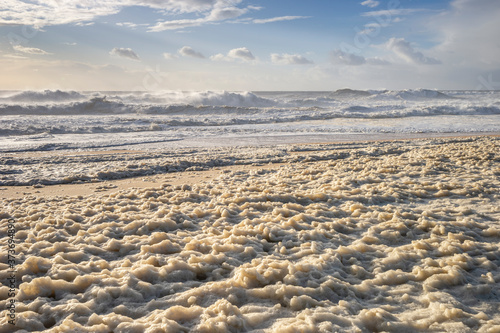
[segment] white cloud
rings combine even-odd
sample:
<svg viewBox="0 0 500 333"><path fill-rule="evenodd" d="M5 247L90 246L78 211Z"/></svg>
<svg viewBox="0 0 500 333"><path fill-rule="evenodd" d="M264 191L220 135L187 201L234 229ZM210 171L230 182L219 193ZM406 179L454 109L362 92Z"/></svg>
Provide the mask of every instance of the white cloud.
<svg viewBox="0 0 500 333"><path fill-rule="evenodd" d="M5 54L1 56L4 58L17 59L29 59L28 57L16 54Z"/></svg>
<svg viewBox="0 0 500 333"><path fill-rule="evenodd" d="M88 26L92 26L96 23L94 22L78 22L74 25L83 27Z"/></svg>
<svg viewBox="0 0 500 333"><path fill-rule="evenodd" d="M334 50L331 54L331 59L333 63L351 66L360 66L366 64L376 66L385 66L392 64L388 61L377 57L373 58L366 58L362 56L346 52L339 50Z"/></svg>
<svg viewBox="0 0 500 333"><path fill-rule="evenodd" d="M245 47L240 47L242 48L236 48L229 51L227 55L219 54L210 57L211 60L216 61L231 61L240 60L246 62L252 61L255 60L255 57L249 49Z"/></svg>
<svg viewBox="0 0 500 333"><path fill-rule="evenodd" d="M362 13L362 16L369 17L378 17L391 18L394 16L401 16L414 14L414 13L427 11L426 9L416 8L395 8L397 9L392 9L373 11Z"/></svg>
<svg viewBox="0 0 500 333"><path fill-rule="evenodd" d="M251 51L246 48L247 47L241 47L243 48L238 48L230 50L228 54L228 55L230 58L239 59L247 61L255 60L255 58Z"/></svg>
<svg viewBox="0 0 500 333"><path fill-rule="evenodd" d="M168 60L172 60L177 58L177 56L173 54L169 53L163 53L163 57Z"/></svg>
<svg viewBox="0 0 500 333"><path fill-rule="evenodd" d="M391 64L390 62L384 59L378 58L379 57L376 57L372 58L367 58L366 60L367 64L373 65L376 66L386 66Z"/></svg>
<svg viewBox="0 0 500 333"><path fill-rule="evenodd" d="M149 31L156 32L168 30L171 30L184 29L184 28L200 26L208 22L204 19L183 19L179 20L176 20L159 22L155 25L150 28Z"/></svg>
<svg viewBox="0 0 500 333"><path fill-rule="evenodd" d="M310 16L279 16L281 17L276 17L265 19L256 19L252 20L253 23L260 24L271 23L281 21L287 21L299 19L303 19L310 18Z"/></svg>
<svg viewBox="0 0 500 333"><path fill-rule="evenodd" d="M223 3L227 1L221 0L129 0L124 3L135 3L135 5L138 5L150 7L158 9L162 9L178 13L187 13L200 12L204 11L209 10L215 5L219 3ZM241 0L233 0L232 3L237 3L241 2Z"/></svg>
<svg viewBox="0 0 500 333"><path fill-rule="evenodd" d="M148 26L148 24L136 24L132 22L120 22L115 24L118 26L127 27L133 29L134 29L141 26Z"/></svg>
<svg viewBox="0 0 500 333"><path fill-rule="evenodd" d="M366 59L362 56L357 55L350 53L344 52L340 50L336 50L332 52L331 57L333 62L336 63L353 66L357 66L362 65L366 63Z"/></svg>
<svg viewBox="0 0 500 333"><path fill-rule="evenodd" d="M140 59L139 57L132 49L128 48L113 48L110 52L109 54L111 55L118 56L124 58L130 59L131 60L140 61Z"/></svg>
<svg viewBox="0 0 500 333"><path fill-rule="evenodd" d="M188 46L185 46L178 50L178 53L182 55L183 56L198 58L202 59L206 57L201 53L196 51L192 48Z"/></svg>
<svg viewBox="0 0 500 333"><path fill-rule="evenodd" d="M32 47L26 47L19 45L14 45L12 46L15 51L27 54L40 55L48 55L51 54L41 49Z"/></svg>
<svg viewBox="0 0 500 333"><path fill-rule="evenodd" d="M451 4L450 10L430 18L426 22L426 26L432 30L438 45L433 49L444 62L458 66L467 66L471 68L475 68L479 71L484 70L492 70L500 68L500 43L498 37L498 33L500 30L500 8L498 0L453 0Z"/></svg>
<svg viewBox="0 0 500 333"><path fill-rule="evenodd" d="M180 0L159 1L117 0L102 0L98 1L92 0L68 1L56 0L39 0L35 1L25 0L3 0L0 15L0 24L13 25L26 25L39 27L64 24L75 23L82 25L87 25L97 17L110 15L118 13L123 8L129 6L145 6L153 8L168 10L178 10L184 6Z"/></svg>
<svg viewBox="0 0 500 333"><path fill-rule="evenodd" d="M231 61L231 59L230 59L223 54L221 53L214 55L209 58L213 61Z"/></svg>
<svg viewBox="0 0 500 333"><path fill-rule="evenodd" d="M364 25L364 29L358 32L360 34L364 34L374 36L379 35L379 34L381 30L384 26L379 23L375 22L372 22Z"/></svg>
<svg viewBox="0 0 500 333"><path fill-rule="evenodd" d="M234 7L242 1L240 0L163 0L102 0L98 1L92 0L67 1L55 0L39 0L35 1L25 0L3 0L0 15L0 24L15 25L27 25L40 27L44 26L74 23L84 25L98 17L112 15L117 13L126 7L137 6L153 8L171 14L196 13L209 13L209 19L221 19L243 14L251 7L243 8Z"/></svg>
<svg viewBox="0 0 500 333"><path fill-rule="evenodd" d="M414 50L410 43L402 38L391 38L386 45L388 49L393 51L397 55L409 63L425 65L430 65L441 64L441 62L435 58L429 57L424 56L421 52Z"/></svg>
<svg viewBox="0 0 500 333"><path fill-rule="evenodd" d="M126 7L137 6L151 8L157 10L161 13L172 15L193 13L200 16L196 18L186 18L171 20L161 20L150 26L149 31L175 30L215 23L238 18L250 12L262 9L262 7L250 5L245 7L239 6L243 0L102 0L98 1L92 0L69 1L57 0L3 0L0 16L0 25L26 25L38 27L68 24L75 24L79 26L93 25L96 18L116 14ZM247 22L258 23L266 23L299 19L308 18L303 16L282 16L265 19L248 19ZM116 25L132 28L142 25L131 22L123 22Z"/></svg>
<svg viewBox="0 0 500 333"><path fill-rule="evenodd" d="M210 22L213 21L219 21L236 18L241 16L247 13L250 10L247 8L240 8L232 6L224 6L221 4L217 4L206 18L206 20Z"/></svg>
<svg viewBox="0 0 500 333"><path fill-rule="evenodd" d="M376 7L381 3L378 1L370 0L366 0L361 3L361 5L366 6L372 8Z"/></svg>
<svg viewBox="0 0 500 333"><path fill-rule="evenodd" d="M251 6L244 8L236 7L242 0L234 0L230 1L224 0L215 0L208 10L200 11L206 16L196 19L185 19L165 21L160 21L148 30L156 32L168 30L176 30L191 27L195 27L203 25L237 18L245 14L251 10L256 10L260 9L259 7Z"/></svg>
<svg viewBox="0 0 500 333"><path fill-rule="evenodd" d="M273 63L281 64L294 65L301 65L312 64L314 63L310 60L306 58L301 55L293 54L278 54L274 53L276 54L271 54L271 59Z"/></svg>

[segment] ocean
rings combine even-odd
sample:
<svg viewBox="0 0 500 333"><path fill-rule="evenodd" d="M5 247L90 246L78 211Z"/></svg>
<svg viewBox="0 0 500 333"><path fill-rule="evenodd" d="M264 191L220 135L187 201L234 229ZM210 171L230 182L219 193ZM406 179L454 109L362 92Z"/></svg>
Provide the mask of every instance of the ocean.
<svg viewBox="0 0 500 333"><path fill-rule="evenodd" d="M166 147L228 146L291 143L307 143L343 140L398 138L476 134L498 133L500 129L500 91L442 91L421 89L415 90L360 90L342 89L337 91L315 92L234 92L222 91L96 92L50 90L40 91L0 91L0 152L102 149L117 147L125 149L162 149Z"/></svg>

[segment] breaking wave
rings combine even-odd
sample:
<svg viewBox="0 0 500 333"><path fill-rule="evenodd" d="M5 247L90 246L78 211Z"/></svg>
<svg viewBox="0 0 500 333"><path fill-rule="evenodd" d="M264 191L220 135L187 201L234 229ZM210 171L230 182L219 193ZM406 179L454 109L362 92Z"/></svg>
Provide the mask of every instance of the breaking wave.
<svg viewBox="0 0 500 333"><path fill-rule="evenodd" d="M43 91L25 91L14 93L13 95L0 99L0 101L11 102L36 103L52 103L65 102L85 99L85 96L77 92L73 91L68 91L68 92L57 90L53 91L49 90L45 90Z"/></svg>
<svg viewBox="0 0 500 333"><path fill-rule="evenodd" d="M278 131L286 126L299 126L303 131L318 130L316 126L326 126L325 131L331 130L340 131L362 120L374 122L378 119L399 120L403 127L418 127L418 131L432 131L439 127L440 131L456 131L457 126L468 131L481 131L500 127L497 115L500 115L500 93L469 91L441 91L424 89L395 91L391 90L370 91L346 89L330 92L280 92L174 91L150 92L83 92L54 90L13 92L0 92L0 137L34 136L31 140L44 140L44 135L119 133L146 132L162 132L186 130L190 136L201 132L220 131L220 127L232 126L231 131L253 126L254 130ZM441 117L463 116L469 120L447 118L443 126ZM493 117L493 122L486 123L476 116ZM385 125L374 125L375 130L386 131ZM470 120L474 122L474 126L467 125ZM338 123L347 124L348 126L339 127ZM454 125L458 121L464 123Z"/></svg>
<svg viewBox="0 0 500 333"><path fill-rule="evenodd" d="M454 99L455 97L450 96L446 94L436 90L420 89L413 90L409 90L393 91L394 90L383 91L379 93L371 95L373 98L378 99L415 100L444 99Z"/></svg>

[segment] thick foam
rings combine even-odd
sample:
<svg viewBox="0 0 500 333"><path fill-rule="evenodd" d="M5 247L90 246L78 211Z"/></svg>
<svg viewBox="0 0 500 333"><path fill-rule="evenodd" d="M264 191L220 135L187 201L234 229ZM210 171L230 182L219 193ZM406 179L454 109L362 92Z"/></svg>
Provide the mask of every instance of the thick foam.
<svg viewBox="0 0 500 333"><path fill-rule="evenodd" d="M363 144L295 146L286 154L275 147L255 151L263 163L281 157L285 163L274 168L221 172L216 180L188 185L157 184L154 188L129 189L103 195L43 197L34 195L0 200L0 233L7 234L7 220L13 219L16 230L17 271L20 285L16 297L16 326L24 332L402 332L496 332L499 327L500 253L499 138L428 140L413 142L372 142ZM221 151L184 153L193 162L227 160L240 149L228 149L225 153ZM129 170L158 166L167 167L167 163L145 163L136 155L126 162ZM102 176L111 178L121 170L119 156L108 161ZM60 163L53 171L63 174L77 162ZM0 331L8 330L7 316L1 316ZM33 160L39 173L49 165ZM189 164L174 155L180 170ZM92 166L91 156L86 156L81 165ZM2 264L1 277L7 279L6 265ZM0 287L2 295L7 295L7 287ZM3 296L0 305L5 307L7 299Z"/></svg>

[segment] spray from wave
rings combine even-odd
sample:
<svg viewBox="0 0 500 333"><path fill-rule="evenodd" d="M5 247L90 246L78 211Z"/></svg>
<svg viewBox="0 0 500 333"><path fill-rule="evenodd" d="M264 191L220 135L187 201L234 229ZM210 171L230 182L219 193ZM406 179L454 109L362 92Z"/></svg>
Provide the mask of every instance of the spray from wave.
<svg viewBox="0 0 500 333"><path fill-rule="evenodd" d="M195 92L168 91L155 93L133 92L92 92L88 93L71 91L27 91L19 92L0 98L0 115L74 115L97 114L192 114L241 114L248 113L265 115L271 110L280 118L287 118L287 112L303 112L307 119L327 119L338 117L397 117L425 115L456 114L498 114L498 105L483 104L479 105L472 105L456 102L457 98L438 91L421 89L417 90L389 91L366 91L342 89L334 92L320 92L268 93L213 91ZM309 110L323 110L330 115L308 115Z"/></svg>

